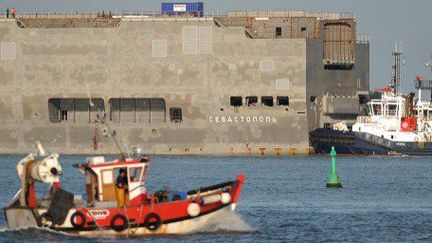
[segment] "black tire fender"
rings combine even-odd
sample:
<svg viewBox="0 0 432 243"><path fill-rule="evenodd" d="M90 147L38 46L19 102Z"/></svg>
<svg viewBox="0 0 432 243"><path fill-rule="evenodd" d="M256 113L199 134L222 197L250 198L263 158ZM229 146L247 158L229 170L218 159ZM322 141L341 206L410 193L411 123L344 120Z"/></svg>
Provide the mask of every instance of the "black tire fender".
<svg viewBox="0 0 432 243"><path fill-rule="evenodd" d="M70 222L74 229L79 229L77 230L83 229L85 224L86 224L86 219L85 215L81 212L79 211L77 211L71 215ZM76 222L76 219L80 219L79 223Z"/></svg>
<svg viewBox="0 0 432 243"><path fill-rule="evenodd" d="M126 217L122 214L117 214L113 216L111 220L111 228L117 232L120 232L128 228L128 221ZM117 219L118 220L120 219L124 222L120 225L116 224Z"/></svg>
<svg viewBox="0 0 432 243"><path fill-rule="evenodd" d="M155 231L161 227L162 221L159 215L155 213L151 212L153 213L150 213L146 216L144 221L144 225L147 229L151 231Z"/></svg>

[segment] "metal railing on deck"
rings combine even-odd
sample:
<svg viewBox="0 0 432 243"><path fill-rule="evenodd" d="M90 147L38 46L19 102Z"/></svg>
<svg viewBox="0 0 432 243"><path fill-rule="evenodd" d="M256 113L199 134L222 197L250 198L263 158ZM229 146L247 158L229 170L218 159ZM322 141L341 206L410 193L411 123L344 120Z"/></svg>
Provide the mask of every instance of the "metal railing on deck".
<svg viewBox="0 0 432 243"><path fill-rule="evenodd" d="M226 14L230 17L288 17L313 17L323 19L355 19L355 14L351 12L318 12L298 11L231 11Z"/></svg>
<svg viewBox="0 0 432 243"><path fill-rule="evenodd" d="M16 14L16 18L39 18L50 19L69 18L84 18L82 19L89 18L94 18L98 17L98 13L58 13L55 12L51 13L22 13ZM1 15L0 14L1 18L6 18L5 14ZM11 15L10 14L9 19L13 19ZM105 17L108 17L108 14L105 14Z"/></svg>
<svg viewBox="0 0 432 243"><path fill-rule="evenodd" d="M354 13L346 12L318 12L296 11L232 11L225 13L217 11L205 12L203 17L198 17L190 15L181 14L177 15L165 14L160 11L141 11L143 12L123 10L120 13L112 11L111 16L115 18L131 19L136 18L150 19L151 18L179 19L192 18L199 18L226 17L314 17L324 19L355 19ZM71 18L91 18L102 17L102 12L88 13L81 13L77 12L63 13L56 12L46 13L22 13L18 12L15 18L41 18L48 19ZM6 13L2 13L0 16L1 20L6 18ZM104 17L109 17L109 12L104 12ZM11 15L8 18L13 19Z"/></svg>
<svg viewBox="0 0 432 243"><path fill-rule="evenodd" d="M366 34L361 34L357 33L356 36L356 43L361 44L369 44L371 40L370 35Z"/></svg>

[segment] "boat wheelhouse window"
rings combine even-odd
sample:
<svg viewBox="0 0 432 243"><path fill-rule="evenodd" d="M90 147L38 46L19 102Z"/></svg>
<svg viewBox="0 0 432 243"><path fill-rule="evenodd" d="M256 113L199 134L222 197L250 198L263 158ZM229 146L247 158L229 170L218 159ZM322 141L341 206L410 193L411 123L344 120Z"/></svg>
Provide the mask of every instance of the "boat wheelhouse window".
<svg viewBox="0 0 432 243"><path fill-rule="evenodd" d="M129 171L128 173L129 177L129 181L132 182L139 182L141 178L142 167L132 167L128 169L130 170Z"/></svg>
<svg viewBox="0 0 432 243"><path fill-rule="evenodd" d="M398 105L394 104L389 104L387 108L388 112L388 114L386 115L391 116L397 116L398 112Z"/></svg>
<svg viewBox="0 0 432 243"><path fill-rule="evenodd" d="M256 105L258 102L258 97L256 96L249 96L247 97L246 98L246 105L249 107L256 106Z"/></svg>
<svg viewBox="0 0 432 243"><path fill-rule="evenodd" d="M239 107L243 105L242 98L241 96L234 96L230 97L230 105L232 106Z"/></svg>
<svg viewBox="0 0 432 243"><path fill-rule="evenodd" d="M280 27L276 27L275 32L276 37L281 37L282 35L282 28Z"/></svg>
<svg viewBox="0 0 432 243"><path fill-rule="evenodd" d="M144 169L143 176L142 174L141 181L144 182L145 182L146 177L147 179L148 174L148 170L149 166L145 166Z"/></svg>
<svg viewBox="0 0 432 243"><path fill-rule="evenodd" d="M278 96L277 99L277 105L282 106L289 106L289 97L287 96Z"/></svg>
<svg viewBox="0 0 432 243"><path fill-rule="evenodd" d="M170 108L170 117L171 123L181 123L182 121L182 109L178 107L173 107L175 108Z"/></svg>
<svg viewBox="0 0 432 243"><path fill-rule="evenodd" d="M262 98L261 96L261 101L262 105L272 107L274 105L273 98L272 96L263 96Z"/></svg>
<svg viewBox="0 0 432 243"><path fill-rule="evenodd" d="M104 105L104 101L100 98L92 99L90 100L86 98L53 98L48 100L49 118L51 122L67 122L78 123L91 122L96 119L96 116L99 112L103 112L105 110Z"/></svg>
<svg viewBox="0 0 432 243"><path fill-rule="evenodd" d="M373 115L378 116L382 115L382 113L381 104L372 104L372 107Z"/></svg>
<svg viewBox="0 0 432 243"><path fill-rule="evenodd" d="M110 108L110 120L114 122L135 123L162 123L166 121L166 111L165 100L162 98L113 98L109 100Z"/></svg>

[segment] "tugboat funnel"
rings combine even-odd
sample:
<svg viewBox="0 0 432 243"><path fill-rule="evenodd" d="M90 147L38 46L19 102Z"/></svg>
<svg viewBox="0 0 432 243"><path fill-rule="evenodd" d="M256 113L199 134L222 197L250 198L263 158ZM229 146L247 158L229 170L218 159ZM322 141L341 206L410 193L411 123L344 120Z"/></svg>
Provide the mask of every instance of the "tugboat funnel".
<svg viewBox="0 0 432 243"><path fill-rule="evenodd" d="M332 158L331 161L331 169L326 186L328 188L342 188L342 183L341 185L340 179L336 172L336 161L335 163L336 152L334 147L333 146L330 154Z"/></svg>

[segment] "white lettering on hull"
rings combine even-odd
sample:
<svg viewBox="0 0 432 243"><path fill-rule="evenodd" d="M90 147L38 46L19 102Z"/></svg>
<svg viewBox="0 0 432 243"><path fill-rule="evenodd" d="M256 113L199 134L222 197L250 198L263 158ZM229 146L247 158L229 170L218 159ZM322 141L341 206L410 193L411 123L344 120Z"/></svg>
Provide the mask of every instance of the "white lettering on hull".
<svg viewBox="0 0 432 243"><path fill-rule="evenodd" d="M110 214L109 210L101 209L99 210L90 210L88 211L90 215L93 219L104 219L110 215Z"/></svg>
<svg viewBox="0 0 432 243"><path fill-rule="evenodd" d="M277 123L277 119L275 117L267 116L209 116L208 119L209 123Z"/></svg>

